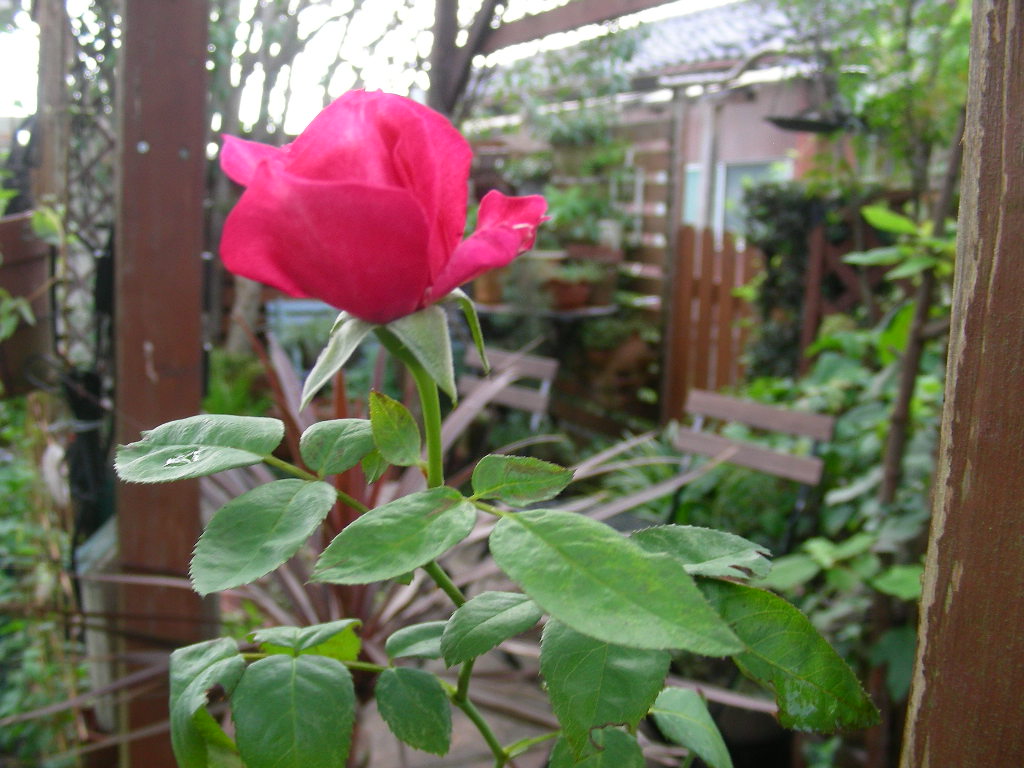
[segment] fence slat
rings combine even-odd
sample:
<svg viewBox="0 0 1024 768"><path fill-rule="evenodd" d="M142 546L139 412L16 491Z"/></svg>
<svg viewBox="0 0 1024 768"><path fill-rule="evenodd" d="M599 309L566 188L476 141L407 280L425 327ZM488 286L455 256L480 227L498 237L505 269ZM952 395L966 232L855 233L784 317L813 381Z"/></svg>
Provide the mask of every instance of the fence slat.
<svg viewBox="0 0 1024 768"><path fill-rule="evenodd" d="M703 230L699 256L701 267L698 289L698 315L696 332L696 356L694 362L694 375L692 385L704 389L714 389L710 380L711 362L711 337L714 320L713 307L715 283L714 278L714 268L716 257L713 231Z"/></svg>
<svg viewBox="0 0 1024 768"><path fill-rule="evenodd" d="M698 233L693 227L682 227L679 232L675 268L672 274L672 282L666 294L670 301L665 341L665 369L663 375L662 420L680 419L688 391L692 388L715 390L738 383L742 376L742 355L749 331L747 319L753 314L749 303L733 295L734 289L751 281L760 266L760 255L757 249L747 247L737 252L734 240L726 235L721 250L716 250L714 234L710 229Z"/></svg>
<svg viewBox="0 0 1024 768"><path fill-rule="evenodd" d="M734 239L728 233L723 240L723 249L719 255L720 273L718 294L717 331L715 358L716 369L715 378L715 387L719 389L733 382L732 372L734 360L733 339L736 304L733 289L735 285L735 265L736 255Z"/></svg>

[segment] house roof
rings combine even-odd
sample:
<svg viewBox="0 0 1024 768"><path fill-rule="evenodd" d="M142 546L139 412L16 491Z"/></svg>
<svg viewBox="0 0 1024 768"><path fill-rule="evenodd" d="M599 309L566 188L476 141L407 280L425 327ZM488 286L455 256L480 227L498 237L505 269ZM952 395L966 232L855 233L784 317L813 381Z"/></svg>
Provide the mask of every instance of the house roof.
<svg viewBox="0 0 1024 768"><path fill-rule="evenodd" d="M645 32L637 51L629 65L629 70L636 75L670 74L699 70L724 69L769 45L782 42L793 34L785 15L778 10L756 0L747 0L649 23L640 28Z"/></svg>

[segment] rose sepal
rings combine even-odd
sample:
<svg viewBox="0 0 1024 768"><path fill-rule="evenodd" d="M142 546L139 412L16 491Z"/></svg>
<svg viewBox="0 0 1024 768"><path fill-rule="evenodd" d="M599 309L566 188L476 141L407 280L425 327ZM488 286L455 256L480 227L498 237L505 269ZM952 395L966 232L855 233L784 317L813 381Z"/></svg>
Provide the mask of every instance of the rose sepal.
<svg viewBox="0 0 1024 768"><path fill-rule="evenodd" d="M313 368L304 382L300 409L304 409L318 392L322 389L345 364L359 345L375 326L343 311L336 321L326 345L320 354Z"/></svg>
<svg viewBox="0 0 1024 768"><path fill-rule="evenodd" d="M453 402L457 401L457 395L448 319L447 313L439 305L432 305L424 309L393 321L382 327L392 334L419 363L443 392L449 396Z"/></svg>
<svg viewBox="0 0 1024 768"><path fill-rule="evenodd" d="M486 354L482 329L475 303L461 288L456 288L443 299L444 302L454 302L458 304L464 316L483 367L483 371L485 375L490 372L490 366Z"/></svg>

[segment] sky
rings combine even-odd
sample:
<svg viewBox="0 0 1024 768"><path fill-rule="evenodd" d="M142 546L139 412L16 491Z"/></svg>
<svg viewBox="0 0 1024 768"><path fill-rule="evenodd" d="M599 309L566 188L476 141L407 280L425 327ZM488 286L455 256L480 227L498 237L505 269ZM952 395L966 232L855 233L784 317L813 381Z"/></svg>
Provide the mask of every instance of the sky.
<svg viewBox="0 0 1024 768"><path fill-rule="evenodd" d="M14 31L0 33L0 72L7 73L0 80L0 117L23 117L33 113L36 107L36 63L38 59L38 29L25 12L17 16ZM312 87L320 78L315 74L327 52L314 50L302 61L297 63L293 82L297 87L285 127L286 132L295 133L302 129L319 110L322 102L322 92L318 86ZM600 33L600 27L592 27L511 48L494 55L497 60L530 56L540 50L564 47ZM627 26L725 4L736 0L678 0L625 18L622 25ZM367 78L367 86L406 92L410 85L422 87L422 83L411 75L388 70L385 64L378 72L371 72ZM509 0L509 17L564 3L558 0ZM411 23L429 27L432 11L431 2L416 3ZM382 14L392 14L391 3L375 0L370 6ZM463 2L460 6L467 15L473 11L473 3ZM81 4L82 0L69 0L69 7ZM425 41L422 36L417 43L422 47ZM309 88L300 87L302 83L312 84ZM358 56L358 50L348 55ZM404 44L396 40L392 45ZM336 0L346 4L348 0ZM429 34L425 42L429 46Z"/></svg>

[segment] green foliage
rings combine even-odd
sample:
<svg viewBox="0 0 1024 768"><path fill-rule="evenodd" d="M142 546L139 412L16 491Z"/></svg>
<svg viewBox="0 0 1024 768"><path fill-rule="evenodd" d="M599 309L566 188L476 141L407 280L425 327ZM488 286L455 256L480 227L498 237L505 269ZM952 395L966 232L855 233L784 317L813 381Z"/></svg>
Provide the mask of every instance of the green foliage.
<svg viewBox="0 0 1024 768"><path fill-rule="evenodd" d="M553 500L570 485L572 470L526 457L488 455L471 472L472 496L444 484L437 376L425 370L424 358L389 329L377 329L383 344L409 368L421 397L422 428L406 406L378 392L370 396L370 420L332 420L308 429L299 442L300 452L315 474L272 455L281 440L282 424L273 419L223 416L192 417L158 427L119 451L115 466L124 478L140 482L164 482L262 461L290 478L272 480L230 501L214 515L197 545L191 573L200 592L234 587L257 579L295 555L339 500L356 513L320 553L310 580L345 586L397 580L406 584L421 567L455 606L448 618L397 627L383 641L387 664L365 660L358 616L310 626L263 627L250 634L257 650L240 654L234 640L214 640L177 651L171 659L172 740L179 762L188 768L212 766L293 768L343 766L348 758L357 700L350 670L377 675L375 694L380 715L398 739L417 749L444 756L451 746L451 707L460 709L478 729L499 767L543 738L502 746L468 694L475 660L547 617L540 653L541 672L560 728L551 757L551 766L643 766L643 756L634 731L651 712L669 735L715 765L727 766L719 736L702 705L686 693L663 692L671 658L684 652L730 659L775 696L783 721L794 728L828 730L868 726L875 714L848 667L797 609L775 594L737 582L772 577L765 547L734 535L701 527L666 525L627 536L604 523L563 509L506 509ZM487 540L496 563L523 592L483 592L469 601L437 562L471 533L481 513L498 519ZM361 463L374 482L389 465L422 468L428 487L372 507L334 488L325 478ZM405 658L441 660L460 667L455 686L426 670L395 664ZM207 708L211 688L224 693L235 728L230 737ZM907 589L908 573L895 571L877 579L878 588L896 592ZM893 658L898 649L891 643L878 652ZM334 335L351 334L343 317Z"/></svg>
<svg viewBox="0 0 1024 768"><path fill-rule="evenodd" d="M27 424L24 398L10 398L0 401L0 515L0 602L4 607L0 614L0 719L15 716L63 702L79 693L85 668L74 660L82 650L66 636L67 629L56 612L61 608L59 570L69 551L70 541L41 486L41 478L31 459L38 436ZM0 727L0 754L13 765L44 765L58 768L73 765L73 759L55 757L70 747L76 734L73 714L64 711ZM57 561L51 559L54 552L58 553Z"/></svg>
<svg viewBox="0 0 1024 768"><path fill-rule="evenodd" d="M651 710L652 715L660 730L670 739L694 752L711 768L732 768L732 761L727 748L701 696L695 691L678 688L665 688L659 695Z"/></svg>
<svg viewBox="0 0 1024 768"><path fill-rule="evenodd" d="M553 711L559 721L565 739L576 756L582 757L593 729L612 724L624 724L634 729L648 711L660 691L669 668L670 654L664 651L626 647L600 641L579 633L553 619L546 625L541 645L541 672L547 685Z"/></svg>
<svg viewBox="0 0 1024 768"><path fill-rule="evenodd" d="M440 646L446 663L451 666L468 661L487 652L505 640L527 630L539 621L544 612L526 595L516 593L487 591L476 596L457 609L445 626Z"/></svg>
<svg viewBox="0 0 1024 768"><path fill-rule="evenodd" d="M233 354L217 347L209 353L209 370L206 392L202 407L207 413L253 416L260 416L268 412L272 400L261 386L264 378L264 370L259 360L250 354Z"/></svg>

